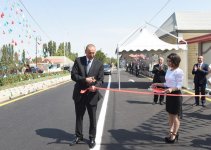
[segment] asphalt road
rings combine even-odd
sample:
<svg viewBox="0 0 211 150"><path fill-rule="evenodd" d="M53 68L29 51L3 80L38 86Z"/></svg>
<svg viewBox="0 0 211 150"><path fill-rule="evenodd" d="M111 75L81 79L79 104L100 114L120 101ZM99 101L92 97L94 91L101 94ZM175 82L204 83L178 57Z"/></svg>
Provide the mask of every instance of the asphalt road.
<svg viewBox="0 0 211 150"><path fill-rule="evenodd" d="M181 120L181 124L179 142L174 144L165 144L164 139L168 131L167 116L165 109L165 105L152 105L153 95L144 95L124 93L114 92L110 92L108 102L102 138L102 142L100 144L102 150L143 150L150 149L163 150L176 149L185 150L190 149L192 150L197 149L206 150L211 149L211 104L207 102L207 108L202 108L201 106L195 107L191 105L194 101L193 97L185 97L183 101L183 119ZM74 108L74 104L72 100L72 94L74 82L70 82L57 87L34 95L4 106L0 107L0 150L84 150L88 150L88 134L89 122L87 112L84 119L84 133L85 141L73 146L69 146L70 141L74 138L75 119ZM121 74L121 89L127 90L146 91L151 83L149 79L140 76L138 78L126 72L122 71ZM111 88L118 89L117 76L116 72L114 72L111 77ZM98 115L99 115L103 101L100 101L98 107ZM109 76L105 76L105 80L104 87L107 87L108 79ZM105 91L100 92L104 95Z"/></svg>

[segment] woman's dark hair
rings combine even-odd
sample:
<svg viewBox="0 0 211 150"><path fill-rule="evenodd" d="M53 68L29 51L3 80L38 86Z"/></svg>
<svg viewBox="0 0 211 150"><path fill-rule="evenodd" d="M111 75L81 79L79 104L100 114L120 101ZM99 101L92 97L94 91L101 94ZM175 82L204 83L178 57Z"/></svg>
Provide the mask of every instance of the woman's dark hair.
<svg viewBox="0 0 211 150"><path fill-rule="evenodd" d="M176 68L179 67L179 66L181 59L179 55L175 53L172 53L167 56L167 57Z"/></svg>

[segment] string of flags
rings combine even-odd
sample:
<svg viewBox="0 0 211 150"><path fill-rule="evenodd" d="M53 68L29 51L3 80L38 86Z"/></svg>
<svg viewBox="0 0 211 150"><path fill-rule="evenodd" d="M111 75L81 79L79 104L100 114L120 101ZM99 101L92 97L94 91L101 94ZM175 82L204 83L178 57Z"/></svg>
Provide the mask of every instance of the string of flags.
<svg viewBox="0 0 211 150"><path fill-rule="evenodd" d="M0 9L0 38L3 39L9 39L9 43L3 43L6 44L11 44L15 47L19 46L19 45L23 47L24 45L22 44L29 44L27 45L34 44L34 43L37 36L36 29L33 28L30 22L26 16L27 16L24 11L21 4L17 1L19 0L4 0L3 3L2 7ZM26 49L25 51L29 54L29 53Z"/></svg>

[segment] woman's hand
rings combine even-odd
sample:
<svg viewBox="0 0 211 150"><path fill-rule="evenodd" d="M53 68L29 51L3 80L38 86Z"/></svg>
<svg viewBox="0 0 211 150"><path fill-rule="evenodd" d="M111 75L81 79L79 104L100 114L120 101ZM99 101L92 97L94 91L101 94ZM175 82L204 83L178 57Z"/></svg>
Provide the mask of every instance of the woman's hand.
<svg viewBox="0 0 211 150"><path fill-rule="evenodd" d="M164 93L170 93L174 90L171 88L169 88L165 90Z"/></svg>

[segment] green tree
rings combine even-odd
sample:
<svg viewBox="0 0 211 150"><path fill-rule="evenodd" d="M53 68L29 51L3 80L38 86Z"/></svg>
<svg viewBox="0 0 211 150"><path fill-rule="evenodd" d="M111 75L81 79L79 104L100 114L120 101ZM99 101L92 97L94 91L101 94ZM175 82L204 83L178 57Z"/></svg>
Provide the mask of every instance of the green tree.
<svg viewBox="0 0 211 150"><path fill-rule="evenodd" d="M25 50L23 50L22 55L22 63L25 64L26 62Z"/></svg>
<svg viewBox="0 0 211 150"><path fill-rule="evenodd" d="M64 50L65 46L64 43L60 43L60 44L57 51L56 56L64 56Z"/></svg>
<svg viewBox="0 0 211 150"><path fill-rule="evenodd" d="M14 64L14 46L10 44L9 44L7 48L8 58L9 65L10 64Z"/></svg>
<svg viewBox="0 0 211 150"><path fill-rule="evenodd" d="M69 41L67 44L67 52L69 56L71 53L71 43Z"/></svg>
<svg viewBox="0 0 211 150"><path fill-rule="evenodd" d="M100 50L99 49L96 53L95 58L96 58L104 63L105 63L106 59L106 55Z"/></svg>
<svg viewBox="0 0 211 150"><path fill-rule="evenodd" d="M48 48L46 43L44 43L43 46L43 53L45 59L48 55Z"/></svg>
<svg viewBox="0 0 211 150"><path fill-rule="evenodd" d="M117 63L117 59L113 57L111 57L111 63L116 64Z"/></svg>
<svg viewBox="0 0 211 150"><path fill-rule="evenodd" d="M19 56L18 52L15 52L14 57L14 61L17 65L19 62Z"/></svg>
<svg viewBox="0 0 211 150"><path fill-rule="evenodd" d="M48 43L48 51L50 56L53 56L54 52L53 51L53 43L54 42L50 41Z"/></svg>
<svg viewBox="0 0 211 150"><path fill-rule="evenodd" d="M56 42L53 41L53 57L56 53Z"/></svg>
<svg viewBox="0 0 211 150"><path fill-rule="evenodd" d="M8 56L7 49L6 45L3 45L2 50L2 54L1 61L3 65L6 65L7 60Z"/></svg>
<svg viewBox="0 0 211 150"><path fill-rule="evenodd" d="M74 60L78 57L78 53L71 53L69 57L69 59L71 59L72 61L76 61Z"/></svg>
<svg viewBox="0 0 211 150"><path fill-rule="evenodd" d="M52 41L49 41L48 44L47 48L47 52L48 52L50 56L54 56L56 53L56 42Z"/></svg>

